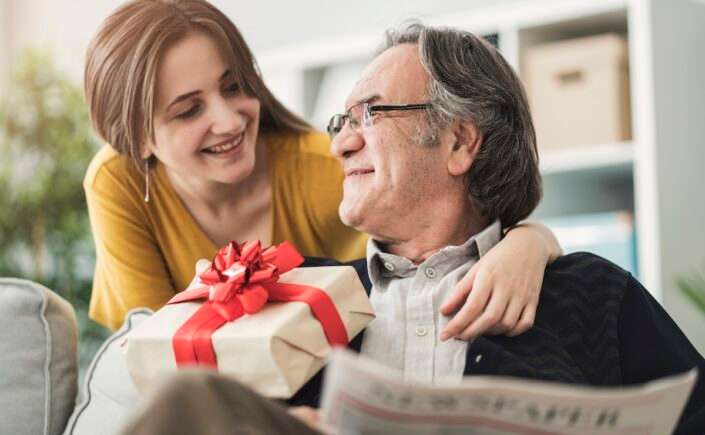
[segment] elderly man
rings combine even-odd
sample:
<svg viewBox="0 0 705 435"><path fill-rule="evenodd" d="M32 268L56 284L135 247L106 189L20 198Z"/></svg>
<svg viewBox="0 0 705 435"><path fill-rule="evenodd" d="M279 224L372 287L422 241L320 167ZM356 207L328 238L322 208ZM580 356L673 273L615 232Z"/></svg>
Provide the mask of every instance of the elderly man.
<svg viewBox="0 0 705 435"><path fill-rule="evenodd" d="M385 47L364 72L346 103L346 113L334 116L328 129L333 137L333 151L339 158L345 171L344 196L339 212L345 223L371 235L367 255L371 301L378 316L351 345L370 358L401 371L407 380L433 382L475 374L496 374L592 385L626 385L644 382L697 367L705 370L705 362L669 317L632 276L603 259L587 253L561 257L547 269L534 328L516 338L481 336L471 343L439 337L449 318L436 314L455 284L464 276L472 262L499 240L502 229L528 216L540 201L541 191L534 132L524 91L516 75L496 50L470 33L412 25L400 32L390 33ZM171 384L127 430L132 433L233 433L236 427L244 433L315 433L315 409L297 407L290 413L233 382L211 375L191 375ZM705 382L698 381L677 428L680 434L705 432ZM317 406L321 375L301 389L291 404ZM481 310L479 304L465 309Z"/></svg>

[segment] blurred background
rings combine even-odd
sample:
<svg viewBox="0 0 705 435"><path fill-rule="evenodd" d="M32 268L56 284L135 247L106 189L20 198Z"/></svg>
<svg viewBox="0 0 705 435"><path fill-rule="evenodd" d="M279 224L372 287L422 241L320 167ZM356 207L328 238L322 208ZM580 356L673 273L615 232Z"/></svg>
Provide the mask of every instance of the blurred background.
<svg viewBox="0 0 705 435"><path fill-rule="evenodd" d="M266 82L284 103L322 130L330 115L342 110L345 97L381 40L383 30L410 19L471 30L497 46L525 82L536 124L544 183L544 200L533 217L551 226L567 252L586 250L605 256L636 276L664 306L701 352L705 352L705 90L705 2L700 0L448 0L441 2L414 0L335 2L320 0L242 2L221 0L213 2L235 22L255 53ZM108 332L86 318L94 256L81 183L86 166L100 144L91 131L82 91L83 62L87 44L102 20L122 2L117 0L0 0L0 274L37 280L72 302L80 323L81 362L84 367Z"/></svg>

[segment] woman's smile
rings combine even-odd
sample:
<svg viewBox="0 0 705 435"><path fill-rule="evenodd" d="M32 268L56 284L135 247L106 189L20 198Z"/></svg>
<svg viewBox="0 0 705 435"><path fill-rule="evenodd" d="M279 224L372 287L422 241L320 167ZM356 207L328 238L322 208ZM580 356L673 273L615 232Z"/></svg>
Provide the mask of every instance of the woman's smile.
<svg viewBox="0 0 705 435"><path fill-rule="evenodd" d="M229 158L239 154L242 148L242 144L245 137L246 130L243 130L241 133L226 140L201 150L201 152L213 157L224 158Z"/></svg>

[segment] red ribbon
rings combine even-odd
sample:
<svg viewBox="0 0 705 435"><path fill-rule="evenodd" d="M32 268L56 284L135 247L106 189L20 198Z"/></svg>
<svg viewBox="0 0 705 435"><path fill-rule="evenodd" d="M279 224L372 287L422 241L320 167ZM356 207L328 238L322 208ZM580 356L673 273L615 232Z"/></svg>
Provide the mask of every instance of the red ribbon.
<svg viewBox="0 0 705 435"><path fill-rule="evenodd" d="M218 251L209 268L199 275L200 286L180 292L170 300L168 304L207 299L204 303L177 331L172 340L177 366L202 365L217 368L217 360L212 343L212 334L223 325L246 314L253 314L261 310L268 301L291 302L295 301L307 303L313 314L321 324L328 341L332 346L348 344L348 337L343 322L331 298L322 290L312 286L277 282L280 275L300 265L304 259L293 246L287 242L262 250L259 240L240 244L232 242Z"/></svg>

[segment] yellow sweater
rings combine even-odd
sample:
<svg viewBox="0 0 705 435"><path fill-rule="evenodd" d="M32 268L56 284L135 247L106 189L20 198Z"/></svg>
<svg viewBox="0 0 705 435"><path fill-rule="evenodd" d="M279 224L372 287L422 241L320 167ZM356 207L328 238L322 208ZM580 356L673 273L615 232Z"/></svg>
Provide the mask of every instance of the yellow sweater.
<svg viewBox="0 0 705 435"><path fill-rule="evenodd" d="M185 289L194 277L196 261L201 258L211 259L217 248L186 209L169 182L163 166L159 162L150 174L150 203L144 203L144 179L127 156L118 154L109 146L104 146L93 159L85 176L84 185L96 251L96 263L89 314L92 319L114 330L120 326L127 311L137 307L161 308L176 292ZM272 199L273 209L272 244L290 240L303 255L333 258L344 261L365 257L366 236L343 225L336 212L342 196L342 171L338 162L329 152L329 138L320 133L266 135L272 171Z"/></svg>

